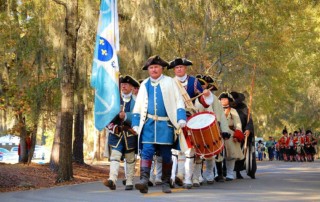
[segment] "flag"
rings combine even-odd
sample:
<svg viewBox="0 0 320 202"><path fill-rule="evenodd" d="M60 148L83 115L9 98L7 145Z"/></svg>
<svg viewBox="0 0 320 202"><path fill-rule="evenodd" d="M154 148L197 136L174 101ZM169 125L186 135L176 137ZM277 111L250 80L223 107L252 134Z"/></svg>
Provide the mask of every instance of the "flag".
<svg viewBox="0 0 320 202"><path fill-rule="evenodd" d="M118 25L117 0L101 0L100 13L97 32L92 69L91 85L95 90L95 99L94 114L95 126L98 130L102 131L120 111L120 96L118 79L119 81L119 68L117 55L116 53L119 49L119 30Z"/></svg>

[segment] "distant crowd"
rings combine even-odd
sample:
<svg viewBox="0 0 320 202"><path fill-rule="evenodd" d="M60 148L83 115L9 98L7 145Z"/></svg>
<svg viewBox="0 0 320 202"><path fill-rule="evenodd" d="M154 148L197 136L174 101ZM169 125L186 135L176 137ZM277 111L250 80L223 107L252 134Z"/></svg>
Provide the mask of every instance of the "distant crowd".
<svg viewBox="0 0 320 202"><path fill-rule="evenodd" d="M259 161L261 161L268 157L269 161L273 161L274 159L282 161L299 162L310 162L314 161L315 155L317 152L317 148L318 138L313 134L311 130L304 132L302 130L296 131L288 134L286 127L282 132L283 136L276 142L274 138L270 136L268 141L264 144L260 139L256 146L257 151L258 155L257 157Z"/></svg>

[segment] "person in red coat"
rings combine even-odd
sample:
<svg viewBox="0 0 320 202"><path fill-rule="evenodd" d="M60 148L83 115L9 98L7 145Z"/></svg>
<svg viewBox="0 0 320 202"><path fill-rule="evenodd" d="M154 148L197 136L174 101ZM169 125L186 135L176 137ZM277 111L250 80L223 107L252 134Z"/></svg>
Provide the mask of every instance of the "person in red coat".
<svg viewBox="0 0 320 202"><path fill-rule="evenodd" d="M290 160L291 163L294 159L295 154L294 143L294 138L292 133L289 133L289 137L287 138L286 145L286 150L287 160Z"/></svg>
<svg viewBox="0 0 320 202"><path fill-rule="evenodd" d="M286 143L288 139L288 133L286 129L287 128L285 128L282 133L284 135L279 139L280 155L283 156L284 161L287 161L286 149L285 146L286 148Z"/></svg>

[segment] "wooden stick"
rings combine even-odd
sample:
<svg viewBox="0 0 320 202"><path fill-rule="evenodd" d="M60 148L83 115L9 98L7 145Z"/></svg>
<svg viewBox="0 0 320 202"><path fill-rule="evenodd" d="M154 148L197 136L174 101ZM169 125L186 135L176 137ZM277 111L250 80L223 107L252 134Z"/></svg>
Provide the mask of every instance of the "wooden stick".
<svg viewBox="0 0 320 202"><path fill-rule="evenodd" d="M201 93L196 96L190 99L192 101L199 97L203 95L205 93ZM206 89L210 91L210 90L215 86L213 86L208 89Z"/></svg>

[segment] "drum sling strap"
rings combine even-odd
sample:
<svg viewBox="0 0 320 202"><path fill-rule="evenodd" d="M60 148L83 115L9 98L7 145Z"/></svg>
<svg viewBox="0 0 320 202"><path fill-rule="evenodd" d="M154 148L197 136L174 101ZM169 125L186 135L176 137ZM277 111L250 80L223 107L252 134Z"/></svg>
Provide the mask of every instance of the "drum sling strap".
<svg viewBox="0 0 320 202"><path fill-rule="evenodd" d="M193 114L197 112L197 111L193 103L192 102L190 97L186 90L182 85L180 81L176 78L175 79L175 80L178 86L180 92L183 97L183 98L185 105L187 111L191 112L191 114Z"/></svg>

